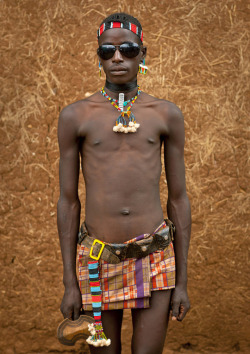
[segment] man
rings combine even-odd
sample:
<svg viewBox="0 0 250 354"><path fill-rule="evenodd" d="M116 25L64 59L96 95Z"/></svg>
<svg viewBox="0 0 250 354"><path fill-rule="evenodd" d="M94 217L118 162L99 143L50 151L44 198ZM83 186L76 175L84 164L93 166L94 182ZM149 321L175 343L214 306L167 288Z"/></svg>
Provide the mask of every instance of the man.
<svg viewBox="0 0 250 354"><path fill-rule="evenodd" d="M60 152L60 196L58 204L58 226L64 269L63 278L65 291L61 306L61 310L65 318L78 319L82 305L86 314L91 314L88 299L92 299L94 314L100 321L96 331L92 329L93 339L99 332L106 338L102 331L102 324L107 338L111 339L111 345L98 348L90 346L91 353L119 353L121 349L121 331L123 308L131 308L133 324L132 353L162 353L167 328L171 301L172 305L172 319L182 321L190 307L187 292L187 258L191 227L190 206L186 192L184 158L184 123L181 111L171 102L158 99L138 89L137 84L138 67L145 68L142 64L146 56L146 49L143 45L143 34L139 21L133 17L122 13L116 13L105 19L98 31L98 53L100 64L106 75L106 83L104 89L83 100L74 103L64 108L60 115L58 132ZM165 169L168 188L167 214L175 226L174 241L169 243L165 249L157 249L147 255L147 248L152 247L153 241L145 246L143 242L160 236L166 227L160 202L159 183L161 172L161 145L164 146ZM80 267L80 288L76 274L76 254L81 206L78 195L79 164L82 168L86 189L85 216L85 225L82 232L83 238L79 259ZM124 259L120 257L122 246L135 243L142 238L141 255L132 252L132 257ZM141 291L137 282L141 274L148 282ZM93 291L98 288L91 280L92 276L100 284L102 293ZM173 246L175 254L176 268L176 284L172 275L175 270L173 262L174 257ZM100 273L93 275L95 263L99 264ZM115 259L114 263L105 261L104 254L109 254L110 259ZM124 299L119 301L116 292L123 291ZM98 296L98 310L94 309L95 303L94 296ZM91 279L86 291L86 273ZM99 249L93 258L93 251L98 244ZM88 246L88 240L98 240ZM118 279L122 281L122 287L118 287ZM92 344L98 345L94 338ZM128 272L132 269L132 277Z"/></svg>

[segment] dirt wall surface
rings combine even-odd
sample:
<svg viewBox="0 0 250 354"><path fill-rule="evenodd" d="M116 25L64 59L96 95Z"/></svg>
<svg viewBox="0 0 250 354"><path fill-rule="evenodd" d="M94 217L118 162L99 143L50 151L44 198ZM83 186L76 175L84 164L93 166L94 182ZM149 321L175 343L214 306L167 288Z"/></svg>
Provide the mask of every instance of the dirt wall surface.
<svg viewBox="0 0 250 354"><path fill-rule="evenodd" d="M192 307L184 323L170 323L164 354L174 351L217 353L249 352L249 312L247 307L249 278L247 268L247 239L249 227L249 172L248 159L249 137L249 4L246 0L144 1L104 1L57 0L53 1L29 0L2 0L0 4L1 28L1 118L0 127L1 159L1 247L0 288L1 294L0 311L0 352L5 354L20 353L89 353L85 343L79 343L73 348L62 347L56 339L56 326L62 319L59 308L63 293L61 257L56 226L56 204L59 196L58 171L57 121L60 110L69 103L84 98L101 88L105 79L99 79L96 52L96 29L104 17L115 11L125 11L137 17L141 21L148 50L147 62L149 73L138 81L143 91L174 102L182 109L185 117L186 137L185 155L188 192L192 206L193 226L189 260L189 293ZM127 311L123 326L123 353L130 353L129 340L131 333L130 315ZM165 178L162 174L161 187L163 209L167 200ZM81 178L80 193L84 211L84 186Z"/></svg>

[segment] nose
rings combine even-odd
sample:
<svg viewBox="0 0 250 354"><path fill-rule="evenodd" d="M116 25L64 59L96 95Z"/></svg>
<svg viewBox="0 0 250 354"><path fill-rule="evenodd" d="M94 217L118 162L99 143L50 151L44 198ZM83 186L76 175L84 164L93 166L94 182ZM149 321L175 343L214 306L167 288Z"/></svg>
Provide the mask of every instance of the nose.
<svg viewBox="0 0 250 354"><path fill-rule="evenodd" d="M117 46L116 49L116 50L112 58L112 61L115 62L122 62L123 60L123 58Z"/></svg>

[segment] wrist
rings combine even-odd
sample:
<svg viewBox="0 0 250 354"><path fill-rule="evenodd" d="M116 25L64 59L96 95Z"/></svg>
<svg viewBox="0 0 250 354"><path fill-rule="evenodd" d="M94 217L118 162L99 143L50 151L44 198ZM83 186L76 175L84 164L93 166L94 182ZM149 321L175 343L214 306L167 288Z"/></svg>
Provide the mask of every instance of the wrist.
<svg viewBox="0 0 250 354"><path fill-rule="evenodd" d="M178 272L176 272L176 287L188 288L187 287L187 276L186 272L181 274L178 274Z"/></svg>
<svg viewBox="0 0 250 354"><path fill-rule="evenodd" d="M67 274L69 275L64 275L63 278L63 283L65 288L71 288L77 285L78 287L78 280L76 274L69 274L71 275Z"/></svg>
<svg viewBox="0 0 250 354"><path fill-rule="evenodd" d="M187 289L187 281L176 281L175 289L176 288L177 288L185 290Z"/></svg>

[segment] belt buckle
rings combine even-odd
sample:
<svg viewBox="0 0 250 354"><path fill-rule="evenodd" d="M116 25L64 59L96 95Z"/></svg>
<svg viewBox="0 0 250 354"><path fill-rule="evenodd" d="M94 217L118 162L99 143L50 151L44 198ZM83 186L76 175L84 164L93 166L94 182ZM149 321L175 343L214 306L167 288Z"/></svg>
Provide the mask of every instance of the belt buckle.
<svg viewBox="0 0 250 354"><path fill-rule="evenodd" d="M95 260L99 260L100 258L105 245L103 242L97 239L95 239L92 244L89 255L90 257L91 258ZM101 246L101 248L97 256L93 256L92 251L93 253L93 248L96 243L99 243Z"/></svg>

